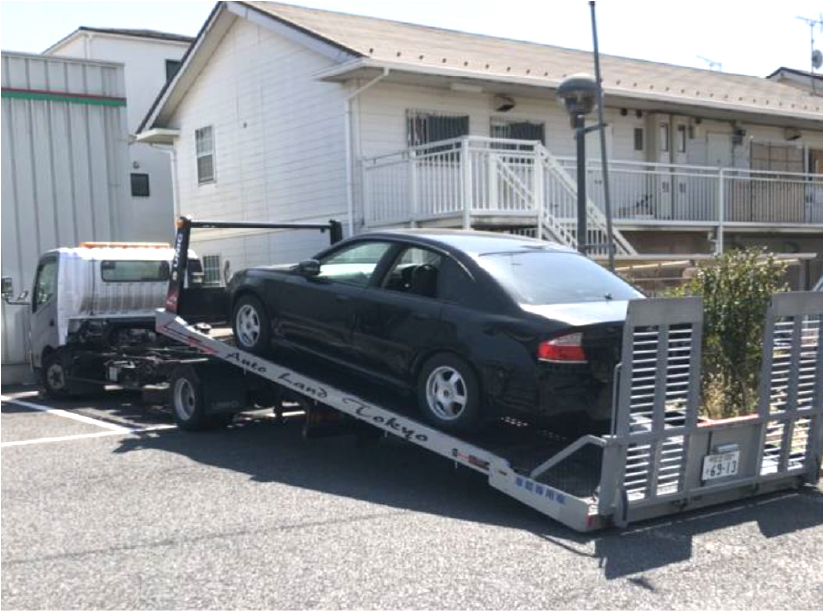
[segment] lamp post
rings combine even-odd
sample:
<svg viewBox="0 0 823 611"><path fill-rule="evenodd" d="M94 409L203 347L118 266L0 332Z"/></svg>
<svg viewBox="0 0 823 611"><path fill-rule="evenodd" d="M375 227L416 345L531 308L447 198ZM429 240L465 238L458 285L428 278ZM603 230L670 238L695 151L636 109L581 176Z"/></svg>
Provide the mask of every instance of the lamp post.
<svg viewBox="0 0 823 611"><path fill-rule="evenodd" d="M571 116L571 123L576 136L577 178L577 241L578 251L585 254L587 249L586 238L587 233L586 192L586 174L585 139L586 133L593 128L585 128L585 116L593 111L596 99L597 87L595 79L587 74L575 74L563 79L557 90L557 98Z"/></svg>

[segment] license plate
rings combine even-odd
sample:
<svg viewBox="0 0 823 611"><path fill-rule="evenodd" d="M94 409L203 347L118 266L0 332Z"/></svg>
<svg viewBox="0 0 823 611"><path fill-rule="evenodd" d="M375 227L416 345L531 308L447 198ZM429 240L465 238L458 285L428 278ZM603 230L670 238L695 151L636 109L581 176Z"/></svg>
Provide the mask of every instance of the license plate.
<svg viewBox="0 0 823 611"><path fill-rule="evenodd" d="M706 455L703 463L702 478L704 481L711 480L733 476L738 474L740 452L737 451Z"/></svg>

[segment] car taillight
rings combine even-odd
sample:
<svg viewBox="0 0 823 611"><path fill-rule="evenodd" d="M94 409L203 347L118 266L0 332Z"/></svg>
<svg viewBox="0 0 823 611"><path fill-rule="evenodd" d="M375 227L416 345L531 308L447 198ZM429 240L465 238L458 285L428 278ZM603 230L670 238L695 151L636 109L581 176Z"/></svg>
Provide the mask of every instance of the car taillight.
<svg viewBox="0 0 823 611"><path fill-rule="evenodd" d="M582 333L572 333L543 342L539 344L537 354L539 360L543 361L563 363L587 363L586 356L582 344Z"/></svg>

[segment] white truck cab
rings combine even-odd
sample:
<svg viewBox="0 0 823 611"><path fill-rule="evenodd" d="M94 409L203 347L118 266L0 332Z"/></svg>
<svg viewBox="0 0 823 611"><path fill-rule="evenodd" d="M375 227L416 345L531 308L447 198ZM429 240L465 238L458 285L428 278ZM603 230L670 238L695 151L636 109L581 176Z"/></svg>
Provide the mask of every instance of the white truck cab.
<svg viewBox="0 0 823 611"><path fill-rule="evenodd" d="M165 243L134 243L86 242L75 248L60 248L43 253L39 261L31 294L30 338L31 362L48 394L58 396L89 387L82 380L105 382L99 358L79 358L80 355L100 355L154 342L154 310L164 305L174 250ZM187 284L203 283L202 265L193 252L188 255L195 263L194 272L188 275Z"/></svg>

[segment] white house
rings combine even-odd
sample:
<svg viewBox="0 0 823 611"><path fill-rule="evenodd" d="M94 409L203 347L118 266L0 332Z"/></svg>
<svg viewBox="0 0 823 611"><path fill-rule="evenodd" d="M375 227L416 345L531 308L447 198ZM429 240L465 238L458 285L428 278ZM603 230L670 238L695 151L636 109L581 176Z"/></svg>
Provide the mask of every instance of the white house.
<svg viewBox="0 0 823 611"><path fill-rule="evenodd" d="M574 143L569 118L555 100L556 87L567 74L593 71L591 53L269 2L221 2L216 5L174 79L166 86L140 128L140 141L173 145L179 212L203 219L305 221L341 218L352 233L383 226L439 225L525 231L571 244L576 242ZM612 195L618 253L709 253L734 244L760 243L779 251L823 252L823 177L816 175L823 152L823 99L773 80L608 56L602 58ZM295 260L323 243L320 238L285 235L274 238L227 232L201 234L197 246L217 270L228 257L234 269L253 262ZM591 243L603 243L603 178L593 135L587 167Z"/></svg>
<svg viewBox="0 0 823 611"><path fill-rule="evenodd" d="M80 27L47 49L45 55L83 58L117 62L125 65L125 77L129 133L134 134L163 86L176 72L193 38L181 35L151 30ZM131 216L127 238L133 240L169 240L173 234L173 184L169 157L170 151L164 151L145 143L133 142L130 147L130 160Z"/></svg>

